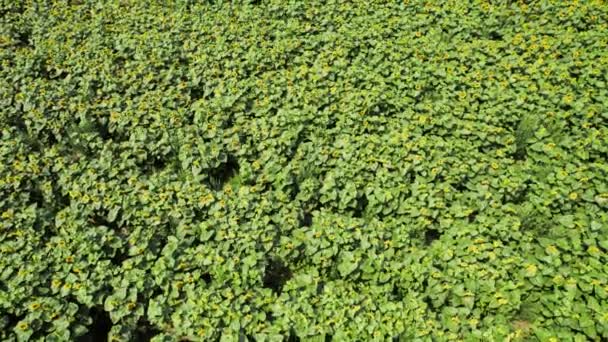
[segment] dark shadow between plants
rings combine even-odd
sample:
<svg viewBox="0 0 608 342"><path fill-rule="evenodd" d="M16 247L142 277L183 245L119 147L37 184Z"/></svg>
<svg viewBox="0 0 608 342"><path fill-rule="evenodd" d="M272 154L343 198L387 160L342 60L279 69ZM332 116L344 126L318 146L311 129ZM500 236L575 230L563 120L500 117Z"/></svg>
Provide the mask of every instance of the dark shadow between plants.
<svg viewBox="0 0 608 342"><path fill-rule="evenodd" d="M292 273L290 269L285 265L283 261L276 259L271 259L266 267L265 272L263 276L263 286L272 290L275 294L280 294L285 283L292 277Z"/></svg>
<svg viewBox="0 0 608 342"><path fill-rule="evenodd" d="M78 342L87 342L108 341L108 335L112 327L112 322L109 313L101 307L95 306L90 311L90 315L92 319L92 324L88 328L88 332L82 336L77 339Z"/></svg>

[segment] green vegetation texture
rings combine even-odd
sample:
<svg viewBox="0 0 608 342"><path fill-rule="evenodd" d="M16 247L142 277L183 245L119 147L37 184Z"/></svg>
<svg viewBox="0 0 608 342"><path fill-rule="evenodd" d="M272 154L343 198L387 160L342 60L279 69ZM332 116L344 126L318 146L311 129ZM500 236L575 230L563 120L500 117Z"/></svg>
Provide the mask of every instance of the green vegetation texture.
<svg viewBox="0 0 608 342"><path fill-rule="evenodd" d="M1 0L0 9L0 341L114 340L199 341L604 341L608 340L608 6L605 0L575 1L316 1L284 0L237 2L112 0L104 1Z"/></svg>

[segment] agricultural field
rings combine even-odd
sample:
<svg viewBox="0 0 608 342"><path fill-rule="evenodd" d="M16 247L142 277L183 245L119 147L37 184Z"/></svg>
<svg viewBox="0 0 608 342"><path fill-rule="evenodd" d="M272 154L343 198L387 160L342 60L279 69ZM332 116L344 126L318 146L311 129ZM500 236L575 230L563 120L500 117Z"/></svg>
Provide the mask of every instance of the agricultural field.
<svg viewBox="0 0 608 342"><path fill-rule="evenodd" d="M284 0L233 1L173 0L0 0L0 341L483 341L608 341L608 2L602 0L557 1L457 0L436 1Z"/></svg>

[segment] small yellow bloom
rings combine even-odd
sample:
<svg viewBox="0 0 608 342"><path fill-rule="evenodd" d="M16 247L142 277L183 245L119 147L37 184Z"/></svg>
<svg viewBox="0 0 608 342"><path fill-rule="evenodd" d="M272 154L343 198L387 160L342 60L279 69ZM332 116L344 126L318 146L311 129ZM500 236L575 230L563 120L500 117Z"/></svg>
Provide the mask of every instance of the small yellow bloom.
<svg viewBox="0 0 608 342"><path fill-rule="evenodd" d="M526 267L526 271L530 276L534 276L536 273L538 269L537 266L533 265L534 264L530 264Z"/></svg>
<svg viewBox="0 0 608 342"><path fill-rule="evenodd" d="M557 275L553 277L553 282L558 285L563 283L564 282L564 278L560 275Z"/></svg>
<svg viewBox="0 0 608 342"><path fill-rule="evenodd" d="M5 219L11 219L13 216L13 212L10 210L6 211L2 213L2 218Z"/></svg>
<svg viewBox="0 0 608 342"><path fill-rule="evenodd" d="M545 249L547 253L553 255L558 254L559 251L558 250L554 245L551 245L547 246L546 249Z"/></svg>
<svg viewBox="0 0 608 342"><path fill-rule="evenodd" d="M570 193L568 197L572 200L576 200L578 198L578 194L575 192L571 192L573 193Z"/></svg>

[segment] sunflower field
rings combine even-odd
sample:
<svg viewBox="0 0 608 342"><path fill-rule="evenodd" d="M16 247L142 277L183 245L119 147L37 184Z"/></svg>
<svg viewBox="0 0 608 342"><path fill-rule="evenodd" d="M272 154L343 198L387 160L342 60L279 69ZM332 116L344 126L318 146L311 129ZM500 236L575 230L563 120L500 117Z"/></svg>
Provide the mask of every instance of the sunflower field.
<svg viewBox="0 0 608 342"><path fill-rule="evenodd" d="M157 0L0 0L0 341L534 341L608 341L608 5L607 1L409 0L253 0L249 1Z"/></svg>

